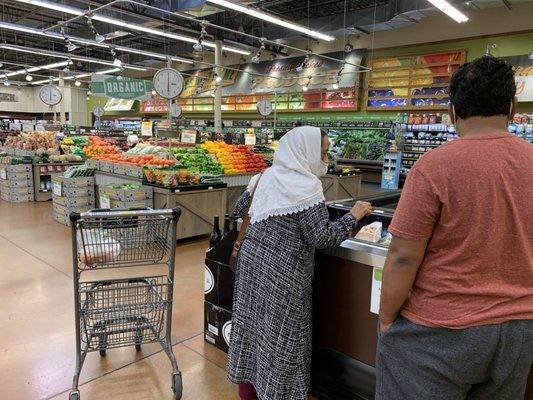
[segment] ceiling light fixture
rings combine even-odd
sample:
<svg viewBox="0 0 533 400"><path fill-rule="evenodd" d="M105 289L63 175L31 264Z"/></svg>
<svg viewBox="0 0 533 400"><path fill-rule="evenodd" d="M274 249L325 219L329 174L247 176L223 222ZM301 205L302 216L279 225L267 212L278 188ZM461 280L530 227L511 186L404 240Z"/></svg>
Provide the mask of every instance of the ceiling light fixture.
<svg viewBox="0 0 533 400"><path fill-rule="evenodd" d="M92 95L92 92L90 88L87 90L87 94L88 96Z"/></svg>
<svg viewBox="0 0 533 400"><path fill-rule="evenodd" d="M237 4L233 2L225 0L207 0L208 3L214 4L228 9L232 11L237 11L251 16L283 27L289 29L303 33L314 38L324 40L329 42L335 39L333 36L327 35L314 30L309 29L301 25L299 25L291 21L284 20L263 12Z"/></svg>
<svg viewBox="0 0 533 400"><path fill-rule="evenodd" d="M337 81L336 83L333 84L333 88L334 90L338 90L339 89L339 85Z"/></svg>
<svg viewBox="0 0 533 400"><path fill-rule="evenodd" d="M203 46L202 44L207 34L206 28L203 24L201 30L197 43L193 44L193 49L198 52L204 51L203 50Z"/></svg>
<svg viewBox="0 0 533 400"><path fill-rule="evenodd" d="M265 44L264 39L261 39L261 44L260 48L256 54L251 58L251 62L256 64L260 62L261 57L263 50L267 49Z"/></svg>
<svg viewBox="0 0 533 400"><path fill-rule="evenodd" d="M210 93L211 97L215 98L214 97L216 96L215 91L213 91Z"/></svg>
<svg viewBox="0 0 533 400"><path fill-rule="evenodd" d="M154 89L152 89L151 94L152 96L156 96L157 94L156 90Z"/></svg>
<svg viewBox="0 0 533 400"><path fill-rule="evenodd" d="M27 72L25 79L26 81L31 82L33 79L33 77L28 73Z"/></svg>
<svg viewBox="0 0 533 400"><path fill-rule="evenodd" d="M70 60L73 60L96 64L111 66L116 66L113 62L109 61L105 61L89 57L78 56L65 53L55 52L42 49L38 49L15 45L1 44L0 48L21 52L59 58L66 58ZM129 65L124 65L124 68L133 70L142 71L147 71L146 68Z"/></svg>
<svg viewBox="0 0 533 400"><path fill-rule="evenodd" d="M95 40L97 43L101 43L105 41L105 37L102 35L98 33L92 22L92 18L91 17L87 17L87 24L95 36Z"/></svg>
<svg viewBox="0 0 533 400"><path fill-rule="evenodd" d="M8 79L6 78L3 83L5 86L10 86L10 83Z"/></svg>
<svg viewBox="0 0 533 400"><path fill-rule="evenodd" d="M76 79L76 81L74 83L76 87L80 87L81 85L81 81L80 81Z"/></svg>
<svg viewBox="0 0 533 400"><path fill-rule="evenodd" d="M48 79L38 81L34 81L30 84L35 85L45 84L51 82L55 82L59 81L59 78L55 78L51 77ZM95 74L110 74L122 71L122 69L118 68L114 68L112 69L104 70L100 71L96 71ZM83 78L91 76L91 73L87 73L83 74L80 74L72 76L68 76L63 79L68 80Z"/></svg>
<svg viewBox="0 0 533 400"><path fill-rule="evenodd" d="M30 73L38 71L44 69L53 69L61 67L66 65L66 62L57 62L59 63L54 63L41 66L38 66L27 68L22 69L3 74L0 75L0 78L5 78L14 76L22 74L26 74L27 75Z"/></svg>
<svg viewBox="0 0 533 400"><path fill-rule="evenodd" d="M446 0L427 0L437 8L459 23L468 22L469 18L452 5Z"/></svg>
<svg viewBox="0 0 533 400"><path fill-rule="evenodd" d="M297 66L295 70L299 73L303 71L303 70L306 66L309 61L309 55L306 55L303 61Z"/></svg>
<svg viewBox="0 0 533 400"><path fill-rule="evenodd" d="M177 40L192 43L197 43L197 39L195 38L146 27L136 24L98 14L92 14L91 19L113 25L119 26L136 31L142 32ZM82 16L85 12L84 10L59 4L41 0L15 0L15 1L40 7L58 11L64 13L78 16ZM222 46L222 49L231 52L244 55L250 55L250 51L230 46ZM216 46L214 42L204 41L203 45L214 49ZM32 30L27 33L33 33L33 30Z"/></svg>

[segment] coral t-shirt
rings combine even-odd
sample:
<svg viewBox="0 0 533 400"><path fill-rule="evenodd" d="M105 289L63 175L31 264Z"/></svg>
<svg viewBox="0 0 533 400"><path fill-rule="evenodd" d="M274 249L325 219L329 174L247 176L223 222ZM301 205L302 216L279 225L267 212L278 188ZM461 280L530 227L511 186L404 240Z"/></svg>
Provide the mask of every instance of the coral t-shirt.
<svg viewBox="0 0 533 400"><path fill-rule="evenodd" d="M417 275L411 292L401 311L402 315L412 322L426 326L459 329L520 319L533 319L533 145L506 132L495 131L455 140L429 152L415 164L409 173L397 208L389 230L392 235L411 240L429 240L424 258Z"/></svg>

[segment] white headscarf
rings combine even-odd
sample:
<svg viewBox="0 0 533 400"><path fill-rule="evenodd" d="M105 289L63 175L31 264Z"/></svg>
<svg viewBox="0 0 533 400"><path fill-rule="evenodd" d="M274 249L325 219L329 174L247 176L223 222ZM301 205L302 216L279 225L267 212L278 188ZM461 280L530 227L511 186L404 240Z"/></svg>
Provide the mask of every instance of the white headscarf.
<svg viewBox="0 0 533 400"><path fill-rule="evenodd" d="M273 216L287 215L299 212L325 201L321 182L319 178L322 174L323 166L321 158L321 132L319 128L307 126L301 126L293 129L283 136L274 155L273 166L264 171L258 185L250 209L250 223L258 222ZM259 175L252 177L247 191L252 192Z"/></svg>

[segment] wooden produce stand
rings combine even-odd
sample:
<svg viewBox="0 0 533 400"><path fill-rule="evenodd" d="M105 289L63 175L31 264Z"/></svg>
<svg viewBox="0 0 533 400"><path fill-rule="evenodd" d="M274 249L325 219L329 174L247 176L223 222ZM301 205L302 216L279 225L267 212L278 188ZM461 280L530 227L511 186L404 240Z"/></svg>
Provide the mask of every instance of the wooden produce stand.
<svg viewBox="0 0 533 400"><path fill-rule="evenodd" d="M177 228L177 239L181 239L210 234L213 228L213 220L216 215L222 217L226 214L227 206L227 193L228 189L226 184L215 184L211 185L198 185L180 186L175 189L170 189L153 186L154 206L155 209L162 209L180 207L182 212Z"/></svg>
<svg viewBox="0 0 533 400"><path fill-rule="evenodd" d="M359 173L343 174L328 174L320 178L322 182L323 189L326 201L333 201L354 198L360 195L361 189L362 174L358 172Z"/></svg>
<svg viewBox="0 0 533 400"><path fill-rule="evenodd" d="M245 173L243 174L238 174L224 175L220 177L222 181L227 184L227 197L226 214L233 214L236 203L240 197L247 187L252 177L258 173Z"/></svg>

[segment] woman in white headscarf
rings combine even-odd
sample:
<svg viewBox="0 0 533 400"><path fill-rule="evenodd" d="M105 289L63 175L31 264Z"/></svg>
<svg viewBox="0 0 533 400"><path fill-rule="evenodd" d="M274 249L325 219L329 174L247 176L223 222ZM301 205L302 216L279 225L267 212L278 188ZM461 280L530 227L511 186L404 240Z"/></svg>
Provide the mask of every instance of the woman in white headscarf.
<svg viewBox="0 0 533 400"><path fill-rule="evenodd" d="M316 127L298 127L287 133L280 141L274 157L273 166L265 171L261 177L257 176L252 179L248 188L237 203L236 214L242 217L249 208L250 223L242 244L237 265L228 371L229 380L239 384L239 394L242 400L306 400L310 379L312 321L312 286L314 267L314 249L337 245L347 239L359 220L371 212L371 204L358 202L350 212L335 222L330 221L319 177L327 172L329 138ZM249 200L255 187L255 192L251 206Z"/></svg>

